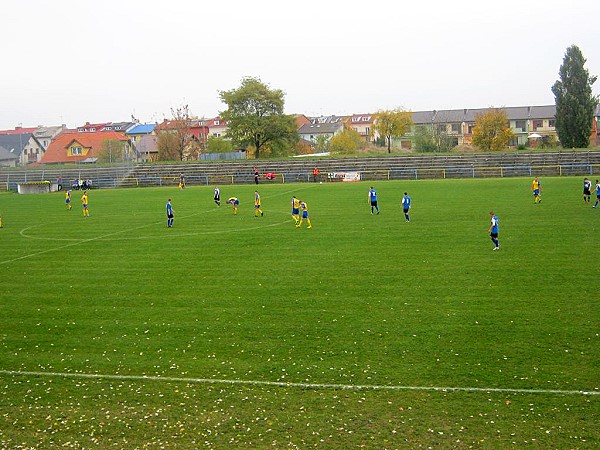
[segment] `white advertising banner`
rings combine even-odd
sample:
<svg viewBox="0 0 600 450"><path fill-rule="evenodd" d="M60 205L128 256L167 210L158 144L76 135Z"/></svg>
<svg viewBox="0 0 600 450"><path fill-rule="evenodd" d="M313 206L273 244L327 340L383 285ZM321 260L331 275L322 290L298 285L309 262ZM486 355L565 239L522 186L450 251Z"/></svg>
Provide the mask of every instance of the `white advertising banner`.
<svg viewBox="0 0 600 450"><path fill-rule="evenodd" d="M328 177L330 181L355 182L360 181L360 171L352 171L350 172L329 172Z"/></svg>

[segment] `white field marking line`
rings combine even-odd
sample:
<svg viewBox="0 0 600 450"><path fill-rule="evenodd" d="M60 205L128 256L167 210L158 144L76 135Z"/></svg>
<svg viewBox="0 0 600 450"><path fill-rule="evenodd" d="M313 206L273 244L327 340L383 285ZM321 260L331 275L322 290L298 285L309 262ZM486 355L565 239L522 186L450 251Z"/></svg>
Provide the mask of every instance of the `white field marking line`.
<svg viewBox="0 0 600 450"><path fill-rule="evenodd" d="M312 189L316 187L316 185L310 184L309 186L303 187L299 189L295 189L282 192L272 195L265 196L264 198L268 199L270 198L277 197L285 195L293 194L299 191L305 190Z"/></svg>
<svg viewBox="0 0 600 450"><path fill-rule="evenodd" d="M314 383L285 382L269 381L226 379L196 378L149 376L93 374L79 373L67 373L24 371L0 370L0 375L50 377L108 380L178 382L198 384L221 384L293 388L323 390L352 390L356 391L367 390L398 391L402 390L413 391L460 392L471 392L529 394L545 394L593 396L600 395L600 391L589 390L564 390L542 389L496 388L456 387L414 386L390 385L357 385Z"/></svg>
<svg viewBox="0 0 600 450"><path fill-rule="evenodd" d="M123 230L91 238L84 239L61 246L32 253L8 260L0 261L0 265L8 264L14 262L33 257L43 254L62 249L89 242L91 242L131 231L144 228L158 224L164 221L154 222ZM29 237L22 233L35 226L41 226L38 224L21 230L20 234L24 237ZM194 216L202 213L201 211L184 217L183 218L193 217Z"/></svg>
<svg viewBox="0 0 600 450"><path fill-rule="evenodd" d="M164 239L179 237L184 237L206 235L213 235L220 234L235 233L285 225L289 223L289 219L285 221L272 224L260 225L244 228L238 228L227 230L205 231L200 232L178 233L179 234L170 233L167 235L139 236L119 238L112 235L107 235L96 238L98 240L104 240L113 242L120 240L141 240ZM21 236L30 239L52 241L70 241L75 243L81 243L85 239L73 238L51 238L39 237L27 234L26 231L34 227L41 226L39 225L35 225L21 230Z"/></svg>

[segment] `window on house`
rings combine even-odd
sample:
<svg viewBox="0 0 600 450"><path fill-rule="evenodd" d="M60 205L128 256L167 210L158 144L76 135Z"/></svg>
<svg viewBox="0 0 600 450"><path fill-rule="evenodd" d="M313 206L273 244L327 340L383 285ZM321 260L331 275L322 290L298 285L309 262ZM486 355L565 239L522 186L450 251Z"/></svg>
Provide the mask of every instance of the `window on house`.
<svg viewBox="0 0 600 450"><path fill-rule="evenodd" d="M71 154L74 155L81 155L82 153L82 148L80 147L72 147L71 150Z"/></svg>
<svg viewBox="0 0 600 450"><path fill-rule="evenodd" d="M468 124L468 134L473 134L473 130L475 126L475 124Z"/></svg>
<svg viewBox="0 0 600 450"><path fill-rule="evenodd" d="M543 127L543 121L541 120L534 120L533 123L533 127L534 131L538 130L538 129Z"/></svg>
<svg viewBox="0 0 600 450"><path fill-rule="evenodd" d="M550 119L548 122L548 126L554 128L555 126L555 119Z"/></svg>
<svg viewBox="0 0 600 450"><path fill-rule="evenodd" d="M451 126L451 129L453 133L460 133L461 131L461 124L457 123L453 123Z"/></svg>
<svg viewBox="0 0 600 450"><path fill-rule="evenodd" d="M526 131L526 121L524 120L516 120L515 123L515 129L523 132Z"/></svg>
<svg viewBox="0 0 600 450"><path fill-rule="evenodd" d="M220 125L220 121L219 120L215 120L214 125Z"/></svg>
<svg viewBox="0 0 600 450"><path fill-rule="evenodd" d="M369 135L370 133L370 127L366 127L365 130L365 134Z"/></svg>

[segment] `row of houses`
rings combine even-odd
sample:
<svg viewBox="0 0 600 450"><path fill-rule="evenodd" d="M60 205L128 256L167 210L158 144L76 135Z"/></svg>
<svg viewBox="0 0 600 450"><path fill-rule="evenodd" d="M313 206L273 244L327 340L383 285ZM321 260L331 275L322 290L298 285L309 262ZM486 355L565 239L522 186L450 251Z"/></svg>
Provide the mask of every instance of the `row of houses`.
<svg viewBox="0 0 600 450"><path fill-rule="evenodd" d="M412 113L413 131L398 139L395 144L406 150L412 148L414 140L414 127L421 126L426 126L443 134L449 139L451 147L472 144L473 131L477 117L489 110L489 108L471 109L446 110L418 111ZM557 138L555 122L556 105L539 106L508 107L500 108L506 113L509 127L515 136L514 140L508 145L515 147L522 145L534 145L539 138L552 137ZM334 136L340 133L344 127L351 127L367 140L374 141L380 137L373 131L374 115L370 114L343 117L335 116L313 118L309 123L302 126L299 130L300 137L313 143L319 135L327 135ZM592 146L600 145L600 131L597 126L600 121L600 104L593 119L590 140Z"/></svg>
<svg viewBox="0 0 600 450"><path fill-rule="evenodd" d="M29 128L17 127L12 130L0 130L0 166L24 166L30 164L95 163L102 152L107 152L106 143L121 146L114 152L134 161L145 162L155 160L158 154L157 133L170 130L174 126L172 121L165 120L161 123L118 122L88 123L71 130L64 126L41 126ZM296 116L299 138L312 145L320 140L328 140L340 133L347 127L355 130L367 141L376 141L379 137L374 129L375 114L354 114L349 116L330 116L310 117L303 115ZM412 112L414 126L427 126L447 136L453 146L471 144L476 118L488 108L473 109L437 110ZM556 136L555 119L556 105L503 107L515 137L511 145L533 144L538 137ZM227 124L218 117L207 119L203 118L190 120L185 131L203 147L209 137L227 137ZM600 136L597 123L600 119L600 105L593 120L592 145L600 145ZM410 133L396 141L396 145L409 150L413 145L413 135Z"/></svg>

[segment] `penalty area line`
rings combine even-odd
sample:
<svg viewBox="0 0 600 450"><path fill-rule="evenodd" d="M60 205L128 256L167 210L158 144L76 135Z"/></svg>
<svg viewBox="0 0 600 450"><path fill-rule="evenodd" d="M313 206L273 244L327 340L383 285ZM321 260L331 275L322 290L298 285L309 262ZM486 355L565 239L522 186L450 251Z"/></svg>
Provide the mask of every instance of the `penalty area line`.
<svg viewBox="0 0 600 450"><path fill-rule="evenodd" d="M499 388L455 387L384 385L355 385L328 383L311 383L251 380L202 378L172 377L152 376L98 374L74 373L46 372L3 370L0 370L0 375L24 376L85 379L125 381L138 381L171 382L197 384L221 384L251 386L292 388L320 390L340 390L363 391L367 390L388 391L422 391L445 392L490 393L521 394L541 394L595 396L600 395L600 391L594 390L575 390L541 389Z"/></svg>

